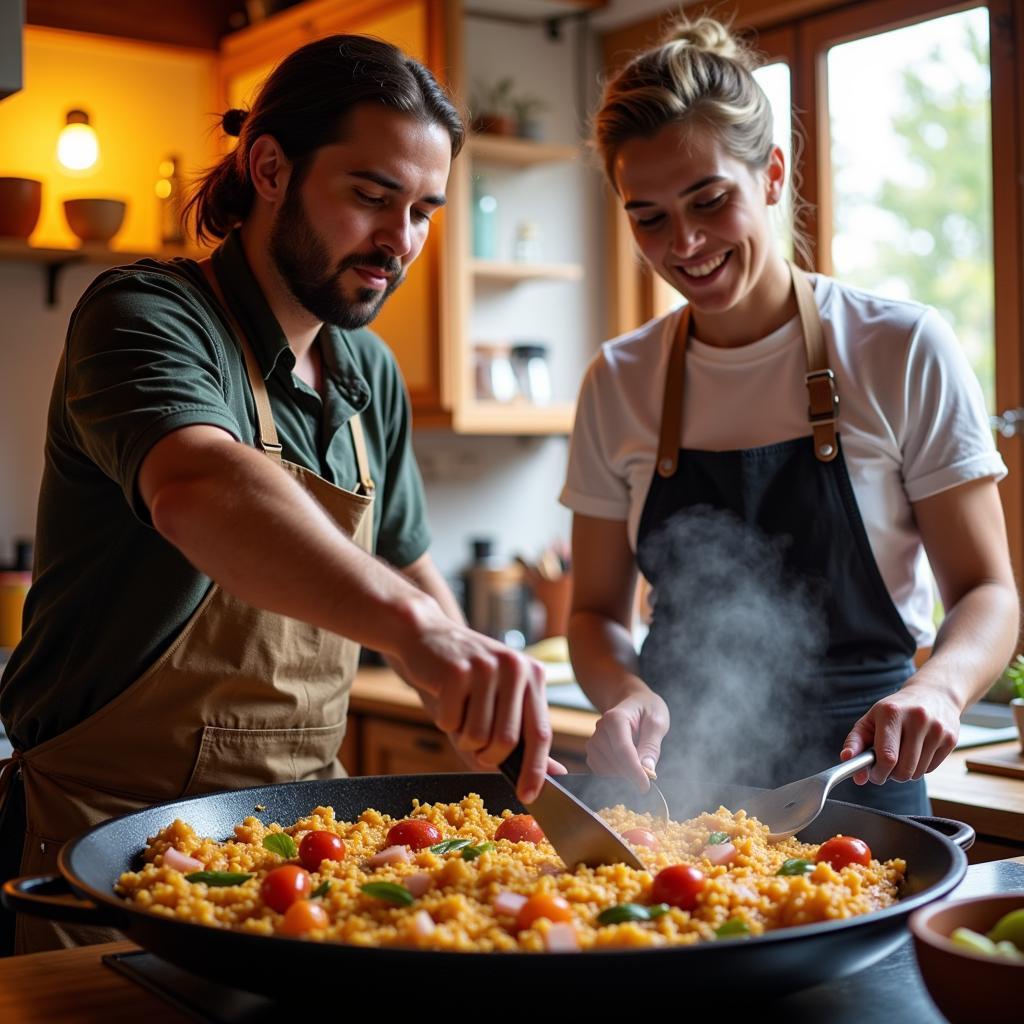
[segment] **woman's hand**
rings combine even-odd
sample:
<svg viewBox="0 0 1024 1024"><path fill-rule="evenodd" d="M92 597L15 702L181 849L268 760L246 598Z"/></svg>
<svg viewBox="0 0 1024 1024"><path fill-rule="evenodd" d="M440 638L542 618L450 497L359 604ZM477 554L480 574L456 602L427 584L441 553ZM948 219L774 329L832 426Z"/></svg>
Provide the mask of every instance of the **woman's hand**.
<svg viewBox="0 0 1024 1024"><path fill-rule="evenodd" d="M587 744L587 764L595 774L620 776L632 782L642 792L649 791L650 783L645 767L653 771L660 757L661 743L669 727L669 712L664 700L648 688L631 693L606 711L599 720L593 735Z"/></svg>
<svg viewBox="0 0 1024 1024"><path fill-rule="evenodd" d="M959 732L960 709L956 702L925 681L915 677L900 690L879 701L856 723L846 739L841 756L843 762L873 745L877 761L871 769L858 772L853 778L861 786L869 781L878 785L890 780L901 782L916 780L938 767L954 748Z"/></svg>

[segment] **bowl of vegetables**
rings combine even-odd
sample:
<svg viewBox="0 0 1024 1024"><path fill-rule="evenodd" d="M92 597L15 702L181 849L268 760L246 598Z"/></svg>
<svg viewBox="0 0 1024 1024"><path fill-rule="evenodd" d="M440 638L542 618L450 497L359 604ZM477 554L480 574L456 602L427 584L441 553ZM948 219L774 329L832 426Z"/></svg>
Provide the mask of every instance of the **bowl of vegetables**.
<svg viewBox="0 0 1024 1024"><path fill-rule="evenodd" d="M943 1015L953 1024L976 1024L979 1020L991 1024L1018 1024L1024 1017L1024 892L934 903L915 911L909 919L918 966L930 996Z"/></svg>

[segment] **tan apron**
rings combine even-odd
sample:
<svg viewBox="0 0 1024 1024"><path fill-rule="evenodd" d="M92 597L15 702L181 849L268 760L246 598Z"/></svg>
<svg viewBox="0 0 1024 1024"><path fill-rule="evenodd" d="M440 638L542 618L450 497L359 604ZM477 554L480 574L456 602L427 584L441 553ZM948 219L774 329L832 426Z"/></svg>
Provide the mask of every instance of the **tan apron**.
<svg viewBox="0 0 1024 1024"><path fill-rule="evenodd" d="M103 820L160 802L221 789L343 776L344 771L337 757L345 732L349 692L360 652L357 643L306 623L250 606L213 584L196 611L161 657L116 698L71 729L17 756L24 784L27 826L21 873L56 872L60 846ZM234 317L230 318L243 353L255 401L261 447L268 457L288 471L364 551L372 547L373 485L359 417L350 420L360 479L359 493L347 491L282 458L265 383L254 354ZM123 938L115 930L63 925L19 914L16 929L16 952L23 953ZM225 311L230 309L207 260L202 267Z"/></svg>

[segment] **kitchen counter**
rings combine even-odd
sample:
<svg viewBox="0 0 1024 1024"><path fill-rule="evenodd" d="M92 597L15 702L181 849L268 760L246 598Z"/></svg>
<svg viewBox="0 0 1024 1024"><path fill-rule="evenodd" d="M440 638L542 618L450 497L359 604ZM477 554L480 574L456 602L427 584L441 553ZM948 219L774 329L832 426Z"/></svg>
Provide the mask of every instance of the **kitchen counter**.
<svg viewBox="0 0 1024 1024"><path fill-rule="evenodd" d="M1018 741L954 751L938 769L926 778L935 814L963 821L975 828L979 838L972 855L972 862L1002 858L1024 854L1024 780L966 771L966 759L982 750L992 753L1019 748ZM394 720L427 724L429 720L414 691L388 668L364 668L359 672L352 691L351 706L352 713ZM550 717L555 736L553 747L582 757L586 741L591 735L598 717L594 712L551 706Z"/></svg>
<svg viewBox="0 0 1024 1024"><path fill-rule="evenodd" d="M174 1007L102 962L104 956L137 950L129 941L0 960L0 1020L14 1024L102 1024L124 1021L145 1021L149 1024L178 1024L198 1018ZM915 963L911 945L908 941L883 961L856 974L808 989L775 1001L757 1000L756 1010L760 1019L785 1019L791 1024L827 1020L832 1024L863 1023L866 1009L899 1006L901 1024L942 1024L943 1020L926 994ZM258 996L235 992L230 997L233 1017L210 1016L207 1020L268 1024L299 1014L306 1016L317 1007L312 993L299 993L285 1007ZM1021 888L1024 859L972 866L952 898ZM221 1002L223 990L209 989L182 974L181 992L194 992L207 1015ZM328 986L333 1015L357 1005L358 982L349 979L344 992L333 984ZM577 1010L587 1005L585 993L574 992L571 997ZM633 1003L656 994L649 991L624 995ZM603 993L602 1003L615 996L615 989ZM676 992L677 978L665 983ZM730 1005L735 1011L735 994L731 994ZM143 960L156 961L147 954Z"/></svg>

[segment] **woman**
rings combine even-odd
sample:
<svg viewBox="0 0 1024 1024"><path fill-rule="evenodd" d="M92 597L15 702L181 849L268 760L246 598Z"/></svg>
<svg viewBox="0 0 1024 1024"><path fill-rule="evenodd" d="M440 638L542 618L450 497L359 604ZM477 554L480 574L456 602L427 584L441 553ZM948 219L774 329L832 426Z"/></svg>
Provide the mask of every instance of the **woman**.
<svg viewBox="0 0 1024 1024"><path fill-rule="evenodd" d="M644 259L685 299L684 307L606 344L591 365L581 391L563 500L573 511L574 593L569 639L579 681L602 715L587 752L593 771L630 777L642 789L662 754L678 760L691 776L777 785L874 747L877 763L847 784L844 798L901 813L927 813L923 777L955 747L960 713L997 678L1016 644L1018 605L996 484L1006 470L992 443L979 387L950 331L935 311L915 303L890 301L790 267L777 250L768 215L783 193L786 167L773 138L770 106L751 74L753 58L720 22L702 18L677 23L663 44L636 57L607 85L595 123L595 143ZM637 567L653 586L653 620L638 658L630 632ZM933 594L929 562L946 612L936 637L932 623ZM931 657L915 672L913 656L934 642Z"/></svg>

